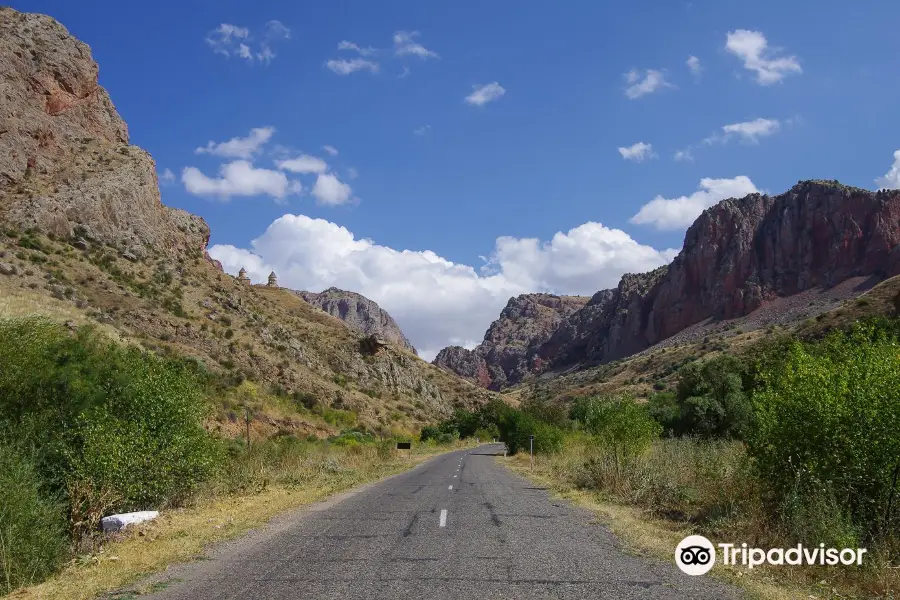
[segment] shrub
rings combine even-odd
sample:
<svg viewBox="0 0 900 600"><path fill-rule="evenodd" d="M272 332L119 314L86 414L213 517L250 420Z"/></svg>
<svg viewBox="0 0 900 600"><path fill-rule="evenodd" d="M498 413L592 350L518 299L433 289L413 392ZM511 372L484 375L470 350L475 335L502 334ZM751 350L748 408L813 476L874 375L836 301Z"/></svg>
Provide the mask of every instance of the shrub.
<svg viewBox="0 0 900 600"><path fill-rule="evenodd" d="M781 366L760 374L761 389L753 395L758 424L755 434L750 439L750 448L762 474L772 487L774 499L783 504L796 494L811 494L840 502L853 522L867 538L897 525L900 515L897 484L900 471L900 384L900 345L894 335L870 324L856 326L850 333L832 332L820 344L793 343Z"/></svg>
<svg viewBox="0 0 900 600"><path fill-rule="evenodd" d="M50 490L66 494L70 489L93 490L100 496L121 499L114 507L121 510L142 509L180 501L213 471L220 460L220 448L202 426L208 406L201 392L198 365L116 345L85 327L72 337L64 326L36 318L0 322L0 424L16 428L16 438L28 444L35 453L35 465ZM69 497L73 522L82 521L83 515L74 514L80 505L92 503L85 497L73 505Z"/></svg>
<svg viewBox="0 0 900 600"><path fill-rule="evenodd" d="M42 482L33 465L10 445L0 443L0 595L7 594L18 587L39 582L51 574L61 565L67 554L67 544L64 506L61 502L41 493Z"/></svg>
<svg viewBox="0 0 900 600"><path fill-rule="evenodd" d="M702 437L714 437L742 439L750 429L753 414L749 396L745 391L745 381L749 376L746 366L733 356L724 356L701 362L697 362L686 365L680 370L675 396L661 393L652 395L650 401L650 412L666 431L676 435L698 435Z"/></svg>
<svg viewBox="0 0 900 600"><path fill-rule="evenodd" d="M572 413L573 419L579 422L585 430L593 436L601 446L607 450L613 457L618 471L630 460L646 451L661 432L661 426L651 418L646 407L638 404L629 396L607 398L598 397L581 399L573 406Z"/></svg>

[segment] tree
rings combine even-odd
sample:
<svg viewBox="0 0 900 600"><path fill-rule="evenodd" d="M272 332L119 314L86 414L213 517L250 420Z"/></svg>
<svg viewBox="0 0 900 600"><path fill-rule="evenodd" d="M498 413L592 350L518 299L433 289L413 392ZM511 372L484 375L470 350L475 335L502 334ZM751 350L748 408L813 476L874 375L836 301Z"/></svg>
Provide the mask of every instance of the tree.
<svg viewBox="0 0 900 600"><path fill-rule="evenodd" d="M621 471L622 467L630 460L646 451L654 440L659 437L662 427L650 416L646 407L638 404L628 395L618 397L601 397L583 398L577 401L572 413L575 419L580 422L583 428L597 439L600 445L613 454L617 473Z"/></svg>

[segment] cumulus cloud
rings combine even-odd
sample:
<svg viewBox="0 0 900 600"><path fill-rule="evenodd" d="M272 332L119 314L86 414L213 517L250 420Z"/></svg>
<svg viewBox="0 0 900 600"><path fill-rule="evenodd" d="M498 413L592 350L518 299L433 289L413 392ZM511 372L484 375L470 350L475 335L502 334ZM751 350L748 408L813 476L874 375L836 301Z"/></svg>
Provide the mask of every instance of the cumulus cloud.
<svg viewBox="0 0 900 600"><path fill-rule="evenodd" d="M218 244L209 249L210 255L221 262L227 272L234 274L243 266L255 282L263 282L270 271L277 272L281 284L294 289L319 291L330 286L356 291L374 300L392 314L424 358L430 360L442 347L455 344L473 347L512 295L537 291L590 295L598 290L615 286L623 273L648 271L670 261L677 252L672 249L661 251L639 244L624 232L589 222L545 241L508 237L497 238L493 253L482 268L454 263L430 251L397 250L366 239L357 239L349 230L331 222L288 213L275 221L246 249Z"/></svg>
<svg viewBox="0 0 900 600"><path fill-rule="evenodd" d="M394 51L397 56L415 56L422 59L439 58L438 54L426 48L414 39L421 34L417 31L396 31L393 37Z"/></svg>
<svg viewBox="0 0 900 600"><path fill-rule="evenodd" d="M186 167L182 173L182 181L187 191L194 195L211 197L222 200L227 200L234 196L249 196L268 195L280 201L285 199L288 195L298 193L303 189L299 182L290 180L283 172L255 167L247 160L237 160L220 166L218 178L211 178L195 167Z"/></svg>
<svg viewBox="0 0 900 600"><path fill-rule="evenodd" d="M473 92L469 95L465 97L465 102L471 105L482 106L488 103L500 99L507 91L496 81L488 84L473 85Z"/></svg>
<svg viewBox="0 0 900 600"><path fill-rule="evenodd" d="M361 58L354 58L352 59L333 59L326 61L325 66L336 74L343 75L349 75L355 72L360 71L367 70L372 73L378 73L380 66L375 62Z"/></svg>
<svg viewBox="0 0 900 600"><path fill-rule="evenodd" d="M646 69L642 76L640 72L635 69L623 75L628 85L625 90L625 95L630 99L635 99L655 92L668 87L674 87L665 80L664 74L660 71L651 69Z"/></svg>
<svg viewBox="0 0 900 600"><path fill-rule="evenodd" d="M710 145L716 143L724 143L737 136L742 142L757 144L761 137L766 137L777 133L780 129L780 122L776 119L757 118L751 121L748 121L724 125L721 132L717 132L708 137L703 140L704 144Z"/></svg>
<svg viewBox="0 0 900 600"><path fill-rule="evenodd" d="M900 189L900 150L896 150L893 155L894 161L889 171L882 177L875 180L879 188L896 189Z"/></svg>
<svg viewBox="0 0 900 600"><path fill-rule="evenodd" d="M642 142L638 142L628 147L619 147L618 150L622 157L626 160L632 160L640 163L646 159L655 157L652 148L652 144L647 144Z"/></svg>
<svg viewBox="0 0 900 600"><path fill-rule="evenodd" d="M276 55L274 48L275 44L282 40L290 39L290 29L278 20L271 20L264 25L262 35L259 40L255 39L248 28L225 23L220 24L217 28L208 33L205 40L214 53L227 57L236 56L251 63L255 61L268 64Z"/></svg>
<svg viewBox="0 0 900 600"><path fill-rule="evenodd" d="M211 141L204 147L199 147L195 149L195 154L209 154L223 157L248 159L260 151L265 144L270 140L275 131L273 127L253 128L247 137L235 137L225 142L218 143Z"/></svg>
<svg viewBox="0 0 900 600"><path fill-rule="evenodd" d="M761 32L741 29L727 33L725 49L742 60L745 68L756 73L756 82L762 85L770 85L778 82L789 75L802 73L802 69L796 56L777 56L778 50L769 48L767 40Z"/></svg>
<svg viewBox="0 0 900 600"><path fill-rule="evenodd" d="M276 165L279 169L301 174L316 173L323 173L327 170L328 166L326 162L320 158L305 154L303 154L294 158L276 161Z"/></svg>
<svg viewBox="0 0 900 600"><path fill-rule="evenodd" d="M316 198L318 203L329 206L335 206L345 204L352 199L352 191L351 186L340 181L336 175L329 173L320 173L317 178L312 191L312 195Z"/></svg>
<svg viewBox="0 0 900 600"><path fill-rule="evenodd" d="M731 179L719 179L705 178L701 179L699 189L691 195L668 199L660 195L642 207L629 221L634 224L652 225L659 230L673 230L687 227L706 209L727 198L739 198L759 191L747 176L739 176Z"/></svg>

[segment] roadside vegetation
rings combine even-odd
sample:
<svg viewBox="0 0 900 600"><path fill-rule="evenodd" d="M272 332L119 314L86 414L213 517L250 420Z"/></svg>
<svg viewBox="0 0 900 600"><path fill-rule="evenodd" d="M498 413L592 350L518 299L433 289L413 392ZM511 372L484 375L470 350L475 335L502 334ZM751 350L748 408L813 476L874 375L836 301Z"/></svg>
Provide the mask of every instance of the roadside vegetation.
<svg viewBox="0 0 900 600"><path fill-rule="evenodd" d="M801 341L785 334L759 343L740 356L725 354L683 366L673 389L659 389L644 403L627 396L582 397L564 403L534 387L517 409L497 402L475 412L463 412L425 432L426 436L470 436L487 431L495 432L513 454L528 450L528 436L533 433L538 474L561 491L585 490L604 502L632 507L649 519L669 522L717 541L744 543L763 548L806 546L868 548L868 560L860 567L779 567L757 570L757 575L784 580L830 597L894 597L900 589L900 372L900 319L876 318L858 322L843 331L833 331L813 340Z"/></svg>
<svg viewBox="0 0 900 600"><path fill-rule="evenodd" d="M87 598L149 571L202 550L203 543L231 535L284 510L408 466L411 459L397 456L395 435L358 428L353 413L322 406L307 395L293 397L280 390L263 391L249 382L226 381L207 372L200 362L171 355L160 356L139 348L119 345L88 326L74 329L39 317L0 320L0 595L40 582L63 570L71 585L58 593L45 593L40 597ZM170 532L172 539L135 563L124 556L115 566L97 566L113 539L98 532L101 517L117 512L160 509L189 521L197 516L219 517L210 507L240 497L237 519L222 531L197 531L182 524ZM299 411L345 429L326 439L283 432L267 439L231 438L209 432L210 416L222 406L212 400L226 398L250 416L255 403L290 403ZM417 449L420 455L441 450L434 441ZM104 577L91 579L90 572L98 572Z"/></svg>

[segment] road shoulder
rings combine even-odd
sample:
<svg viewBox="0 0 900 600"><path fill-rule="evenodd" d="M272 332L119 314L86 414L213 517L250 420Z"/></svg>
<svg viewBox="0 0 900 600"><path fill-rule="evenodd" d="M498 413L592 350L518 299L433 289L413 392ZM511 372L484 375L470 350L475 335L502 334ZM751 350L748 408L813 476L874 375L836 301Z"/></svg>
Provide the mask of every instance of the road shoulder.
<svg viewBox="0 0 900 600"><path fill-rule="evenodd" d="M159 519L134 528L122 539L109 543L98 555L76 560L56 576L38 585L20 589L7 597L17 600L90 600L96 598L129 598L163 589L172 583L198 574L215 560L264 542L311 513L327 509L384 481L419 468L441 455L460 450L455 448L446 451L412 457L406 462L393 464L364 475L362 480L290 488L272 487L258 493L220 498L193 507L164 512Z"/></svg>
<svg viewBox="0 0 900 600"><path fill-rule="evenodd" d="M608 528L622 543L622 550L634 555L673 562L673 550L683 538L695 532L674 522L655 518L634 507L608 502L593 492L573 488L539 469L531 470L526 455L509 457L497 457L497 462L516 474L544 487L555 497L589 510L596 515L596 524ZM719 565L709 575L722 582L739 587L751 598L763 600L793 600L797 598L822 598L820 591L798 586L792 586L776 580L768 570L758 568L752 572L734 567Z"/></svg>

